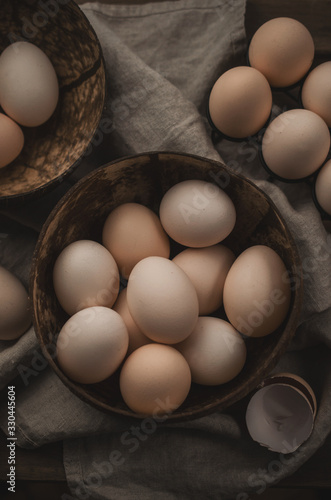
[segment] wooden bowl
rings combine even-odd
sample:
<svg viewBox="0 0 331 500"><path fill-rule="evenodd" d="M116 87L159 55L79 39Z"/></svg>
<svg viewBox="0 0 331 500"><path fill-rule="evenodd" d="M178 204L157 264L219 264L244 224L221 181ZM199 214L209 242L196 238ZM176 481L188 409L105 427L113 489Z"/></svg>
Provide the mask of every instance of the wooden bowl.
<svg viewBox="0 0 331 500"><path fill-rule="evenodd" d="M227 384L211 387L193 384L185 403L169 416L169 420L182 420L194 418L230 406L248 394L268 375L286 349L296 330L302 296L301 266L295 243L285 223L272 201L251 182L227 169L222 163L191 155L161 152L140 154L115 161L100 168L77 183L63 198L51 213L42 230L35 251L31 274L31 290L35 330L45 356L59 377L74 393L85 401L107 412L141 418L127 407L121 397L118 384L119 369L112 377L98 384L84 385L69 380L60 368L54 355L57 336L62 326L68 317L57 301L52 284L52 271L56 259L64 247L78 239L91 239L101 242L102 227L107 216L116 206L128 202L142 203L157 213L162 195L173 185L186 179L200 179L215 183L224 189L234 202L237 212L237 223L232 233L224 242L237 254L253 244L265 244L274 249L284 260L292 284L292 300L289 313L283 325L275 332L263 338L251 338L247 340L248 355L245 367L237 377ZM175 244L171 252L176 252L177 248Z"/></svg>
<svg viewBox="0 0 331 500"><path fill-rule="evenodd" d="M41 195L61 181L77 165L80 158L87 148L97 128L103 108L105 95L105 70L101 48L94 30L83 13L73 0L52 3L56 6L47 8L46 4L37 0L1 0L0 38L0 53L11 43L21 40L33 43L46 53L55 68L59 82L60 92L59 103L52 117L43 125L32 128L22 127L25 137L25 145L19 157L10 165L0 170L0 205L7 205L11 202L22 203L28 198Z"/></svg>

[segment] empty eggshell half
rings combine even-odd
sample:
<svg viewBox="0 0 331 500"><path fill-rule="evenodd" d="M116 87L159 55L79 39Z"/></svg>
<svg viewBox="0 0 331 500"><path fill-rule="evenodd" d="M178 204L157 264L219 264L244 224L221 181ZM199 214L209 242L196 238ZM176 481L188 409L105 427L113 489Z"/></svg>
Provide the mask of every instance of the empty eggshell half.
<svg viewBox="0 0 331 500"><path fill-rule="evenodd" d="M160 221L157 215L146 206L136 203L126 203L119 206L112 211L107 218L104 224L102 238L104 246L108 249L113 256L118 266L120 273L124 278L128 278L134 266L142 259L151 256L158 256L168 258L170 254L170 246L169 239L161 225Z"/></svg>
<svg viewBox="0 0 331 500"><path fill-rule="evenodd" d="M243 368L246 360L246 346L244 341L240 334L236 331L230 323L219 318L204 316L199 317L195 328L188 338L175 346L183 355L187 361L190 367L192 376L192 381L204 385L216 385L228 382L238 375Z"/></svg>
<svg viewBox="0 0 331 500"><path fill-rule="evenodd" d="M301 23L294 19L286 17L280 17L269 20L265 23L255 32L250 43L248 53L250 65L258 70L265 75L271 86L276 87L286 87L297 83L308 71L313 61L315 51L313 38L307 28Z"/></svg>
<svg viewBox="0 0 331 500"><path fill-rule="evenodd" d="M135 322L144 334L156 342L172 344L182 341L191 333L197 321L199 308L197 295L193 285L184 271L170 260L162 257L147 257L138 263L131 272L127 287L127 300L130 312Z"/></svg>
<svg viewBox="0 0 331 500"><path fill-rule="evenodd" d="M199 180L187 180L176 184L169 189L162 198L160 206L160 216L161 222L165 230L172 239L185 246L199 248L213 245L218 243L227 237L233 229L236 221L236 211L233 203L229 196L215 184Z"/></svg>
<svg viewBox="0 0 331 500"><path fill-rule="evenodd" d="M223 302L223 289L226 276L235 259L234 253L228 248L221 244L203 248L188 248L176 255L173 260L187 275L193 284L197 293L199 304L199 316L207 315L213 312L221 306Z"/></svg>
<svg viewBox="0 0 331 500"><path fill-rule="evenodd" d="M239 66L224 72L215 83L210 94L209 103L209 115L214 126L222 133L231 138L238 139L246 138L255 134L265 125L270 115L272 104L272 95L269 83L263 74L251 67Z"/></svg>
<svg viewBox="0 0 331 500"><path fill-rule="evenodd" d="M272 451L284 454L293 453L305 441L309 438L313 428L317 405L313 390L305 380L298 376L288 373L280 373L265 380L249 402L246 413L246 422L249 433L253 440Z"/></svg>
<svg viewBox="0 0 331 500"><path fill-rule="evenodd" d="M298 180L312 175L324 162L328 154L330 146L330 134L327 126L323 119L315 113L311 111L303 109L293 109L280 114L272 121L266 130L262 140L262 154L265 164L273 174L282 178L290 180Z"/></svg>
<svg viewBox="0 0 331 500"><path fill-rule="evenodd" d="M58 362L64 373L73 380L81 383L88 384L96 383L106 379L113 374L120 365L126 354L128 346L128 333L124 322L120 315L109 308L96 306L84 309L72 316L63 326L58 336L56 349Z"/></svg>
<svg viewBox="0 0 331 500"><path fill-rule="evenodd" d="M331 216L331 160L328 160L323 166L317 175L314 188L315 190L315 194L317 201L320 206L327 214Z"/></svg>

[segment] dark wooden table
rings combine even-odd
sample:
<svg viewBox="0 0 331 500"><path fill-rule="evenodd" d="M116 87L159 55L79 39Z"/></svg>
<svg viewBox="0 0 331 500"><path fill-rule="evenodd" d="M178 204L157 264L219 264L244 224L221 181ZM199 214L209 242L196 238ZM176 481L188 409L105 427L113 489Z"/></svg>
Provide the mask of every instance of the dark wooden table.
<svg viewBox="0 0 331 500"><path fill-rule="evenodd" d="M246 25L248 39L262 23L274 17L284 16L293 17L304 23L311 32L315 42L317 62L331 60L331 0L293 0L289 1L281 0L276 1L266 0L247 0ZM16 449L16 477L18 481L18 494L15 498L29 499L46 498L61 498L61 492L67 492L65 482L66 480L62 457L62 443L58 442L35 450ZM282 498L282 500L300 498L331 498L331 435L322 448L294 474L278 484L276 488L278 494L271 493L263 494L255 497L261 499ZM6 436L0 431L0 480L6 480L7 468L7 457ZM142 0L104 0L103 3L146 3ZM297 489L291 496L284 488ZM6 499L4 488L2 493L0 489L0 497ZM20 481L27 482L24 486L20 489ZM47 481L52 487L45 488ZM307 497L307 488L311 492ZM25 497L23 490L29 493ZM33 487L30 482L35 482ZM79 0L77 3L85 3Z"/></svg>

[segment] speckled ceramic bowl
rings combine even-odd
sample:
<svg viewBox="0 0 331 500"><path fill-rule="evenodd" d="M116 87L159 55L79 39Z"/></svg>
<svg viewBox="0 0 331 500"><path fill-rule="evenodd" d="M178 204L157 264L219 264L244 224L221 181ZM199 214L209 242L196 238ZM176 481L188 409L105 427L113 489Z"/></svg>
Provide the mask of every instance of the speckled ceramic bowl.
<svg viewBox="0 0 331 500"><path fill-rule="evenodd" d="M272 201L251 182L227 169L222 163L191 155L161 152L142 154L118 160L102 167L83 179L68 192L51 213L41 232L35 251L31 275L31 290L35 330L45 356L56 373L71 390L85 401L107 412L141 418L127 407L121 397L118 382L119 370L109 379L95 385L84 385L73 382L62 372L54 356L54 348L59 331L68 317L57 302L52 283L52 273L55 260L64 247L78 239L91 239L101 242L102 227L109 212L118 205L127 202L137 202L146 205L157 213L162 195L173 185L186 179L200 179L219 184L228 194L236 205L237 223L231 235L224 241L237 255L246 248L255 244L265 244L273 248L283 259L293 281L291 308L285 321L277 331L263 338L248 338L247 343L248 355L244 370L228 384L210 387L193 384L186 401L168 417L171 421L195 418L214 411L223 409L242 399L267 376L286 349L295 332L300 309L302 292L301 267L296 246L284 221ZM173 244L172 255L180 249ZM219 311L221 318L225 311Z"/></svg>
<svg viewBox="0 0 331 500"><path fill-rule="evenodd" d="M60 182L76 165L89 144L98 125L104 104L105 92L105 70L101 48L96 35L86 17L74 1L53 2L57 7L47 8L46 3L35 0L1 0L0 36L0 52L6 48L9 44L22 39L36 45L48 55L55 69L59 80L60 96L58 105L52 117L43 125L33 128L23 128L25 136L25 145L21 154L14 162L0 170L0 204L23 203L27 198L40 196Z"/></svg>

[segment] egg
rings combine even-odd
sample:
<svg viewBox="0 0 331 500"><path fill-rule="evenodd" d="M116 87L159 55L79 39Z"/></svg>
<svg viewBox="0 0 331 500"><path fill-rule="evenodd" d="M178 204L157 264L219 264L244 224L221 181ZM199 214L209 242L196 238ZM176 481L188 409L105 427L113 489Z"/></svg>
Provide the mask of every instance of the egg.
<svg viewBox="0 0 331 500"><path fill-rule="evenodd" d="M269 20L265 23L256 31L251 40L249 47L248 54L250 65L262 73L273 87L286 87L297 83L307 73L311 66L314 58L315 51L313 38L307 28L301 23L294 19L286 17L280 17Z"/></svg>
<svg viewBox="0 0 331 500"><path fill-rule="evenodd" d="M132 353L125 362L121 370L120 377L120 388L122 396L126 404L135 412L141 414L151 415L156 418L160 415L172 413L175 410L184 402L189 392L191 384L191 376L190 369L184 357L177 350L170 346L158 344L150 344L141 347Z"/></svg>
<svg viewBox="0 0 331 500"><path fill-rule="evenodd" d="M133 319L128 307L127 300L127 290L125 287L119 294L117 299L112 309L117 312L121 316L124 321L128 332L129 338L128 354L129 354L141 346L153 342L149 338L144 335L137 325Z"/></svg>
<svg viewBox="0 0 331 500"><path fill-rule="evenodd" d="M173 262L179 266L187 275L194 286L197 293L199 304L199 315L206 315L212 313L222 305L223 301L223 288L226 276L231 266L235 259L234 253L228 248L221 244L217 244L206 248L188 248L178 254L173 258Z"/></svg>
<svg viewBox="0 0 331 500"><path fill-rule="evenodd" d="M164 195L161 201L159 213L161 222L167 234L177 242L188 247L195 247L199 248L213 245L225 239L231 232L234 227L236 220L236 211L233 203L229 196L217 186L211 183L200 180L188 180L179 183L171 187Z"/></svg>
<svg viewBox="0 0 331 500"><path fill-rule="evenodd" d="M32 321L28 295L26 290L18 278L4 267L0 266L0 340L14 340L18 338L27 331L30 326Z"/></svg>
<svg viewBox="0 0 331 500"><path fill-rule="evenodd" d="M127 330L123 320L120 315L111 309L100 306L95 306L80 311L73 315L63 326L57 339L56 349L57 361L65 374L74 381L85 384L91 384L100 382L113 374L120 365L126 354L129 340Z"/></svg>
<svg viewBox="0 0 331 500"><path fill-rule="evenodd" d="M199 309L197 294L193 285L184 271L174 263L166 258L153 256L145 258L136 265L130 275L127 287L127 301L130 312L139 329L148 337L156 342L171 344L184 340L192 331L197 321Z"/></svg>
<svg viewBox="0 0 331 500"><path fill-rule="evenodd" d="M243 368L246 360L246 346L244 340L231 324L224 320L217 318L205 316L200 316L195 328L188 338L175 346L181 352L188 363L191 371L192 381L204 385L215 385L227 383L238 375Z"/></svg>
<svg viewBox="0 0 331 500"><path fill-rule="evenodd" d="M224 308L227 317L236 330L250 337L263 337L275 331L285 319L289 310L291 297L291 293L287 270L283 261L273 249L264 245L254 245L243 251L236 259L227 275L224 286L223 297Z"/></svg>
<svg viewBox="0 0 331 500"><path fill-rule="evenodd" d="M314 185L316 199L321 208L328 214L331 215L331 160L328 160L322 167L318 173L315 182L315 187Z"/></svg>
<svg viewBox="0 0 331 500"><path fill-rule="evenodd" d="M145 206L137 203L126 203L117 207L110 213L105 222L103 229L102 238L104 246L108 249L113 256L123 277L128 278L134 266L141 260L146 257L153 256L158 256L168 258L170 254L170 246L169 239L161 225L160 220L154 212Z"/></svg>
<svg viewBox="0 0 331 500"><path fill-rule="evenodd" d="M250 67L239 66L231 69L222 74L213 86L209 99L209 115L214 126L222 133L230 138L241 139L254 135L265 125L271 113L272 101L272 95L269 83L263 74L255 69Z"/></svg>
<svg viewBox="0 0 331 500"><path fill-rule="evenodd" d="M312 175L322 164L325 160L328 154L330 146L330 134L327 126L323 119L314 112L303 109L293 109L280 114L272 121L265 132L262 141L262 155L266 165L272 173L282 178L289 180L298 180Z"/></svg>
<svg viewBox="0 0 331 500"><path fill-rule="evenodd" d="M295 452L312 433L316 414L317 404L315 395L309 384L303 378L291 373L277 373L264 380L250 400L246 412L246 422L248 431L254 441L274 452L286 454Z"/></svg>
<svg viewBox="0 0 331 500"><path fill-rule="evenodd" d="M20 127L10 118L2 113L0 113L0 149L1 153L0 160L0 168L5 167L17 158L21 152L23 148L24 144L24 136L22 131Z"/></svg>
<svg viewBox="0 0 331 500"><path fill-rule="evenodd" d="M87 307L96 306L101 306L112 307L118 295L119 289L119 273L115 260L106 248L97 242L88 240L78 240L65 247L57 258L53 270L53 281L55 293L60 304L67 313L71 315Z"/></svg>
<svg viewBox="0 0 331 500"><path fill-rule="evenodd" d="M59 96L59 88L57 76L54 68L51 62L45 53L34 44L27 42L15 42L7 47L0 55L0 100L3 110L14 120L21 125L29 127L39 126L48 120L54 112L58 102Z"/></svg>
<svg viewBox="0 0 331 500"><path fill-rule="evenodd" d="M327 125L331 128L331 61L328 61L315 67L308 75L303 84L301 92L301 99L304 108L314 112L324 119Z"/></svg>

